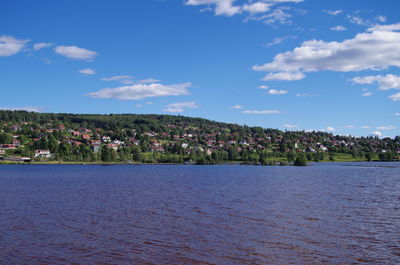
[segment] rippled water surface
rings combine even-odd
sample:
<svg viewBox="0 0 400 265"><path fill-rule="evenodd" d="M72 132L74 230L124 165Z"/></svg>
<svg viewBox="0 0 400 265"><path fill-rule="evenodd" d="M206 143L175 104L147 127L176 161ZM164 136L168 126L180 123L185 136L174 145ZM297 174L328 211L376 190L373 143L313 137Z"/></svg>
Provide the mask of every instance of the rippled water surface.
<svg viewBox="0 0 400 265"><path fill-rule="evenodd" d="M357 163L351 164L329 163L302 168L293 167L211 166L0 166L0 264L227 264L400 264L400 163Z"/></svg>

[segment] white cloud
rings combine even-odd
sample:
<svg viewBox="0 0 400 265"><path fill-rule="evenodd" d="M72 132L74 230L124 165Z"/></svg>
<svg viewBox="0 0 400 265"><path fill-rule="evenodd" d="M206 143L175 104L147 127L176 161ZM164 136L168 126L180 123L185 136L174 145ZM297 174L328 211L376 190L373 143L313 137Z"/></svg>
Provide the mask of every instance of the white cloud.
<svg viewBox="0 0 400 265"><path fill-rule="evenodd" d="M254 2L256 3L247 4L243 6L243 10L248 12L251 13L264 13L270 10L271 4L263 3L265 2Z"/></svg>
<svg viewBox="0 0 400 265"><path fill-rule="evenodd" d="M144 79L138 81L141 83L153 83L160 82L160 80L151 78L147 78L149 79Z"/></svg>
<svg viewBox="0 0 400 265"><path fill-rule="evenodd" d="M372 137L373 136L378 136L378 137L382 136L382 133L379 131L374 131L370 133Z"/></svg>
<svg viewBox="0 0 400 265"><path fill-rule="evenodd" d="M366 129L370 129L372 127L368 126L362 126L359 128Z"/></svg>
<svg viewBox="0 0 400 265"><path fill-rule="evenodd" d="M136 108L140 108L143 107L143 104L136 104L135 106Z"/></svg>
<svg viewBox="0 0 400 265"><path fill-rule="evenodd" d="M170 85L164 85L159 83L155 83L147 84L142 83L129 86L125 86L113 88L104 88L99 90L95 92L89 93L89 96L96 98L114 98L122 100L138 100L151 97L172 96L185 95L189 95L190 93L187 88L191 87L191 83L174 84Z"/></svg>
<svg viewBox="0 0 400 265"><path fill-rule="evenodd" d="M353 125L346 125L345 128L350 128L348 129L355 128L355 126Z"/></svg>
<svg viewBox="0 0 400 265"><path fill-rule="evenodd" d="M368 70L381 70L393 66L400 67L400 57L395 55L400 54L400 32L390 31L375 31L362 33L358 34L352 39L345 40L341 42L334 41L330 42L326 42L321 40L312 40L303 42L301 46L291 51L280 53L275 56L273 61L262 65L253 66L253 70L269 72L264 79L274 79L275 75L285 73L291 76L295 73L296 78L286 80L298 80L302 78L302 73L322 71L331 71L344 72Z"/></svg>
<svg viewBox="0 0 400 265"><path fill-rule="evenodd" d="M241 8L238 6L234 6L233 3L236 0L186 0L185 5L197 6L202 5L211 5L215 6L215 7L214 11L216 15L232 16L241 12Z"/></svg>
<svg viewBox="0 0 400 265"><path fill-rule="evenodd" d="M2 35L1 37L0 35L0 56L9 56L13 55L17 53L23 49L25 45L29 40L27 40L17 39L11 36Z"/></svg>
<svg viewBox="0 0 400 265"><path fill-rule="evenodd" d="M41 49L50 47L54 44L50 42L48 43L37 43L33 45L33 49L36 51L41 50Z"/></svg>
<svg viewBox="0 0 400 265"><path fill-rule="evenodd" d="M374 31L399 31L400 29L400 23L395 23L397 24L381 25L375 25L367 29L367 31L373 32Z"/></svg>
<svg viewBox="0 0 400 265"><path fill-rule="evenodd" d="M274 110L245 110L240 113L247 114L278 114L282 113L282 111Z"/></svg>
<svg viewBox="0 0 400 265"><path fill-rule="evenodd" d="M392 125L388 126L381 126L375 128L378 130L391 130L396 129L396 127Z"/></svg>
<svg viewBox="0 0 400 265"><path fill-rule="evenodd" d="M382 23L383 23L387 21L387 17L380 15L376 17L376 20Z"/></svg>
<svg viewBox="0 0 400 265"><path fill-rule="evenodd" d="M335 16L343 12L343 10L324 10L324 12L330 15Z"/></svg>
<svg viewBox="0 0 400 265"><path fill-rule="evenodd" d="M331 133L336 131L336 129L330 126L326 127L327 128L320 130L322 131Z"/></svg>
<svg viewBox="0 0 400 265"><path fill-rule="evenodd" d="M244 107L241 105L235 105L230 108L234 109L241 109Z"/></svg>
<svg viewBox="0 0 400 265"><path fill-rule="evenodd" d="M96 73L94 69L88 68L87 68L80 70L79 73L86 75L95 75Z"/></svg>
<svg viewBox="0 0 400 265"><path fill-rule="evenodd" d="M306 93L296 93L296 96L299 97L313 97L317 96L317 95Z"/></svg>
<svg viewBox="0 0 400 265"><path fill-rule="evenodd" d="M286 128L291 129L299 127L297 125L289 124L284 124L283 127Z"/></svg>
<svg viewBox="0 0 400 265"><path fill-rule="evenodd" d="M370 26L372 23L368 20L361 18L363 17L352 15L347 15L347 17L350 23L356 24L362 26Z"/></svg>
<svg viewBox="0 0 400 265"><path fill-rule="evenodd" d="M183 112L185 108L198 108L199 106L194 103L196 102L178 102L180 103L175 103L167 105L166 107L167 108L162 111L173 113L179 113Z"/></svg>
<svg viewBox="0 0 400 265"><path fill-rule="evenodd" d="M117 75L119 76L106 77L101 79L101 80L106 81L118 81L125 80L130 79L128 80L132 79L132 77L128 75Z"/></svg>
<svg viewBox="0 0 400 265"><path fill-rule="evenodd" d="M258 86L259 89L266 90L269 88L267 85L262 85Z"/></svg>
<svg viewBox="0 0 400 265"><path fill-rule="evenodd" d="M346 29L344 26L340 25L337 26L329 28L334 31L345 31Z"/></svg>
<svg viewBox="0 0 400 265"><path fill-rule="evenodd" d="M268 47L280 44L284 39L285 38L279 37L275 37L272 41L264 44L264 46Z"/></svg>
<svg viewBox="0 0 400 265"><path fill-rule="evenodd" d="M366 92L362 94L362 96L367 97L373 95L373 92Z"/></svg>
<svg viewBox="0 0 400 265"><path fill-rule="evenodd" d="M89 61L93 61L98 54L97 52L89 50L75 46L58 46L53 49L56 53L69 58L73 59Z"/></svg>
<svg viewBox="0 0 400 265"><path fill-rule="evenodd" d="M247 3L239 3L235 0L186 0L183 4L190 6L208 6L200 10L203 11L214 11L215 15L232 16L239 14L245 14L249 16L245 20L256 20L265 22L267 24L277 23L288 24L292 22L288 19L292 16L286 12L290 7L279 7L272 9L274 6L284 3L299 3L304 0L267 0L247 1Z"/></svg>
<svg viewBox="0 0 400 265"><path fill-rule="evenodd" d="M5 110L16 111L20 111L37 112L42 112L44 108L42 107L24 106L26 107L0 107L0 110Z"/></svg>
<svg viewBox="0 0 400 265"><path fill-rule="evenodd" d="M276 37L270 42L263 44L263 46L268 47L269 47L280 44L281 43L288 39L297 39L298 36L296 35L286 35L282 37Z"/></svg>
<svg viewBox="0 0 400 265"><path fill-rule="evenodd" d="M400 76L397 76L392 74L388 74L385 76L378 75L374 76L354 77L351 81L356 84L372 84L376 83L379 85L379 89L382 90L396 89L400 89Z"/></svg>
<svg viewBox="0 0 400 265"><path fill-rule="evenodd" d="M400 112L396 112L395 115L396 116L400 116Z"/></svg>
<svg viewBox="0 0 400 265"><path fill-rule="evenodd" d="M288 93L288 91L286 90L280 90L270 89L268 92L268 94L273 95L283 95Z"/></svg>
<svg viewBox="0 0 400 265"><path fill-rule="evenodd" d="M394 101L400 101L400 92L389 96L389 100L390 99Z"/></svg>
<svg viewBox="0 0 400 265"><path fill-rule="evenodd" d="M306 76L302 73L298 72L280 72L276 73L269 73L261 80L268 81L274 81L278 80L289 81L300 80L304 78Z"/></svg>

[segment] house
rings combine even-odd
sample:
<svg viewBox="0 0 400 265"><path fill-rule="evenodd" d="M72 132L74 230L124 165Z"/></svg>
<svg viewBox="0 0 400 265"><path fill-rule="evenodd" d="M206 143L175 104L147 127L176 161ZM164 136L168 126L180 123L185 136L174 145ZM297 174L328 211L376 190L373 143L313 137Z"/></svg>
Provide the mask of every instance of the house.
<svg viewBox="0 0 400 265"><path fill-rule="evenodd" d="M16 162L30 162L31 160L31 158L29 157L22 157L13 156L9 157L5 157L4 160L6 160Z"/></svg>
<svg viewBox="0 0 400 265"><path fill-rule="evenodd" d="M0 144L0 149L4 149L8 150L12 149L16 149L16 146L12 144Z"/></svg>
<svg viewBox="0 0 400 265"><path fill-rule="evenodd" d="M100 140L91 140L91 146L94 152L98 152L100 148L101 142Z"/></svg>
<svg viewBox="0 0 400 265"><path fill-rule="evenodd" d="M71 132L73 136L79 136L82 134L78 131L73 131Z"/></svg>
<svg viewBox="0 0 400 265"><path fill-rule="evenodd" d="M108 136L103 136L102 139L103 142L108 143L106 142L111 142L111 138Z"/></svg>
<svg viewBox="0 0 400 265"><path fill-rule="evenodd" d="M13 139L13 145L17 146L16 147L20 146L20 141L17 139Z"/></svg>
<svg viewBox="0 0 400 265"><path fill-rule="evenodd" d="M116 152L118 149L118 145L114 144L107 144L107 147L110 148L114 149Z"/></svg>
<svg viewBox="0 0 400 265"><path fill-rule="evenodd" d="M0 155L4 155L6 152L4 150L0 150Z"/></svg>
<svg viewBox="0 0 400 265"><path fill-rule="evenodd" d="M51 154L49 150L35 150L35 152L34 157L37 158L35 157L44 158L50 158L51 156Z"/></svg>
<svg viewBox="0 0 400 265"><path fill-rule="evenodd" d="M82 138L85 140L90 140L91 136L90 138L90 135L86 134L82 134Z"/></svg>

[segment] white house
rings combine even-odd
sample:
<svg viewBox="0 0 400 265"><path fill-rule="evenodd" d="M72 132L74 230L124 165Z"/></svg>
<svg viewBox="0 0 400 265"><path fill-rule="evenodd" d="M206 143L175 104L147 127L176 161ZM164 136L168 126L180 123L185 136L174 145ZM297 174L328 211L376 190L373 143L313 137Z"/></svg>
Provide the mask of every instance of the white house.
<svg viewBox="0 0 400 265"><path fill-rule="evenodd" d="M34 157L37 158L35 157L46 158L50 158L51 156L51 154L49 150L35 150L35 154Z"/></svg>

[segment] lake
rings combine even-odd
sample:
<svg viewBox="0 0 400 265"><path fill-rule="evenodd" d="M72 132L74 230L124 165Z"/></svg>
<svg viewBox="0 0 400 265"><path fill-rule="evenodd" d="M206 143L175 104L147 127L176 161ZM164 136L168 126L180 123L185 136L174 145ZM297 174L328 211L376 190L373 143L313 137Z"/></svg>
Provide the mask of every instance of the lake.
<svg viewBox="0 0 400 265"><path fill-rule="evenodd" d="M215 166L188 166L180 165L162 166L38 165L0 165L0 264L248 264L400 264L400 163L320 163L307 167Z"/></svg>

